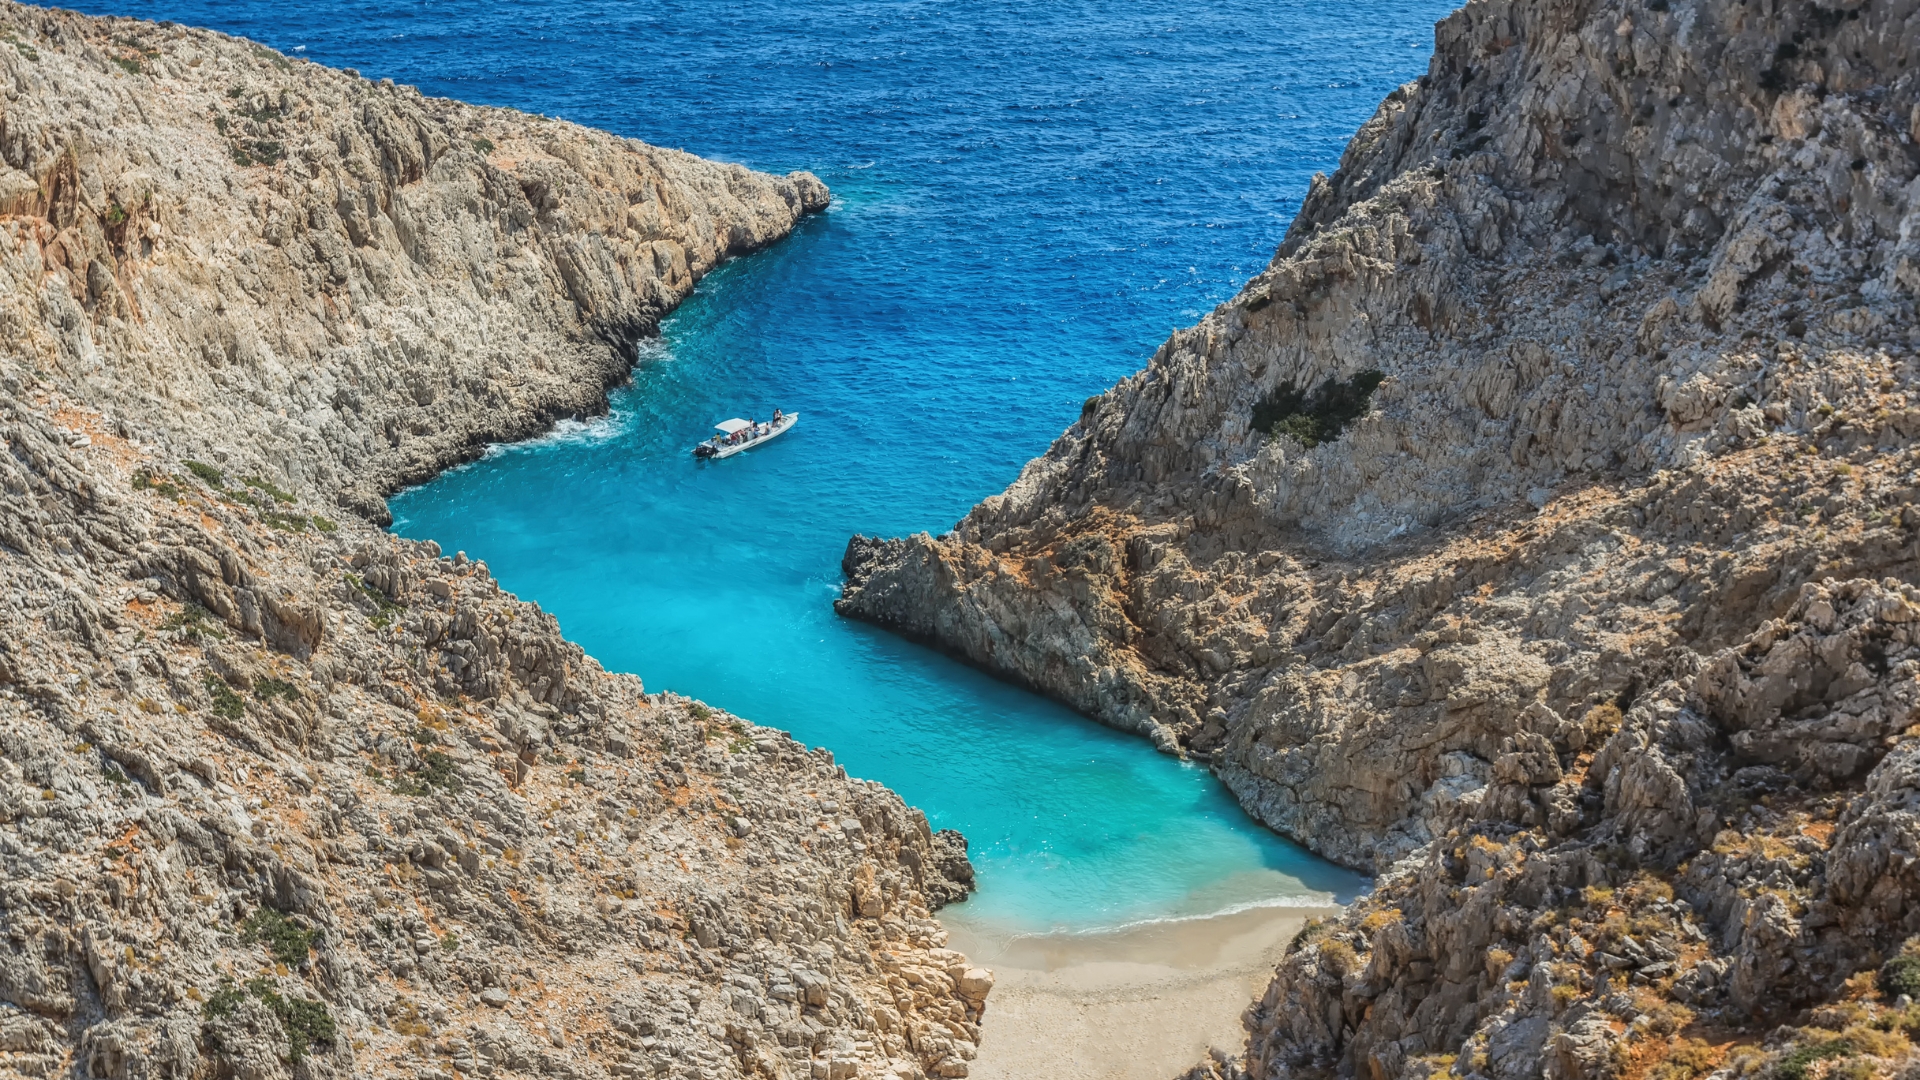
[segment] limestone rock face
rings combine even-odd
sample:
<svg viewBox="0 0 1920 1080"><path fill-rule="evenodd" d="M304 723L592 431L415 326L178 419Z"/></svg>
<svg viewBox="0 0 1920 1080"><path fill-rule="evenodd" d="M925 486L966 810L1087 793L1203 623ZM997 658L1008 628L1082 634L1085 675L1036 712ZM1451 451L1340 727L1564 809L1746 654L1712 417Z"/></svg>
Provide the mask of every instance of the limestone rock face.
<svg viewBox="0 0 1920 1080"><path fill-rule="evenodd" d="M851 540L840 612L916 636L1210 766L1258 818L1336 860L1382 874L1376 894L1302 942L1252 1013L1245 1059L1205 1063L1195 1075L1626 1076L1677 1053L1710 1072L1728 1051L1691 1048L1695 1020L1760 1034L1793 1020L1760 1054L1839 1037L1840 1014L1820 1012L1911 938L1911 848L1914 677L1904 626L1920 577L1914 275L1915 4L1631 0L1579 5L1475 0L1439 24L1429 74L1389 96L1306 203L1267 270L1083 411L1045 455L943 536Z"/></svg>
<svg viewBox="0 0 1920 1080"><path fill-rule="evenodd" d="M548 119L432 98L207 33L126 21L90 20L7 3L0 20L17 43L0 50L5 106L0 152L0 330L24 362L68 374L81 397L184 454L324 492L356 511L379 519L384 494L473 454L485 442L531 435L558 417L594 412L634 363L634 346L714 265L783 237L802 215L826 206L827 188L808 173L775 178Z"/></svg>
<svg viewBox="0 0 1920 1080"><path fill-rule="evenodd" d="M716 263L778 239L827 196L812 176L769 177L536 117L427 99L211 33L0 4L0 725L0 1075L120 1078L965 1076L992 978L949 949L931 910L971 890L964 841L784 735L601 669L538 608L501 591L482 564L387 535L337 505L378 518L393 487L563 414L595 410L629 367L636 341Z"/></svg>

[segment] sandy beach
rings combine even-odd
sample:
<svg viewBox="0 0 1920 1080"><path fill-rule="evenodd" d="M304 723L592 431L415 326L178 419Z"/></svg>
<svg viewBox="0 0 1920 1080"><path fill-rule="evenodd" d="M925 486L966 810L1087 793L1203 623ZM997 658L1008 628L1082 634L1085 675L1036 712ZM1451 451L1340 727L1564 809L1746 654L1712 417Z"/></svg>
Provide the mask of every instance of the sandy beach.
<svg viewBox="0 0 1920 1080"><path fill-rule="evenodd" d="M995 972L997 981L988 1005L979 1057L973 1064L971 1080L1166 1080L1200 1060L1214 1044L1237 1052L1244 1040L1240 1014L1265 987L1274 965L1306 919L1338 908L1261 908L1219 917L1156 924L1112 932L1007 938L968 924L960 912L945 920L954 947Z"/></svg>

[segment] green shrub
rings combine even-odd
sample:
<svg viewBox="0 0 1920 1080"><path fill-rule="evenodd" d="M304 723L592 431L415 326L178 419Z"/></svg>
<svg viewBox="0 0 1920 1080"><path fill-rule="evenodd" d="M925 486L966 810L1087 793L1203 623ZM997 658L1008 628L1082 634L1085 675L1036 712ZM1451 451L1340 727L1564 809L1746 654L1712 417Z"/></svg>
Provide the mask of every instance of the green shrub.
<svg viewBox="0 0 1920 1080"><path fill-rule="evenodd" d="M451 757L442 751L433 750L423 754L421 766L410 771L409 777L397 779L392 788L396 793L421 797L427 796L437 791L458 792L462 785Z"/></svg>
<svg viewBox="0 0 1920 1080"><path fill-rule="evenodd" d="M211 613L197 603L188 602L177 612L167 618L161 625L163 630L178 630L185 641L197 642L203 637L223 638L226 632L212 619Z"/></svg>
<svg viewBox="0 0 1920 1080"><path fill-rule="evenodd" d="M202 1009L203 1018L209 1020L230 1017L244 998L243 992L229 978L222 976L220 987L205 1002Z"/></svg>
<svg viewBox="0 0 1920 1080"><path fill-rule="evenodd" d="M140 74L141 70L141 64L138 59L124 58L115 58L113 62L129 74Z"/></svg>
<svg viewBox="0 0 1920 1080"><path fill-rule="evenodd" d="M330 534L336 531L338 525L333 521L318 514L310 516L310 522L317 531L324 534Z"/></svg>
<svg viewBox="0 0 1920 1080"><path fill-rule="evenodd" d="M269 907L261 906L241 926L241 938L247 943L264 945L275 960L290 966L296 966L306 961L316 932L305 929L282 913Z"/></svg>
<svg viewBox="0 0 1920 1080"><path fill-rule="evenodd" d="M1833 1039L1824 1042L1800 1045L1784 1055L1776 1064L1774 1074L1777 1080L1806 1080L1811 1066L1820 1061L1850 1057L1856 1053L1853 1044L1845 1039Z"/></svg>
<svg viewBox="0 0 1920 1080"><path fill-rule="evenodd" d="M247 486L263 492L281 503L292 503L296 501L296 496L281 489L269 481L259 476L246 476L241 481Z"/></svg>
<svg viewBox="0 0 1920 1080"><path fill-rule="evenodd" d="M1877 977L1877 985L1882 994L1890 1000L1904 995L1920 1001L1920 957L1903 954L1888 961L1880 970Z"/></svg>
<svg viewBox="0 0 1920 1080"><path fill-rule="evenodd" d="M335 1023L323 1002L294 998L283 998L269 988L263 995L263 1000L280 1020L288 1036L289 1059L296 1063L303 1061L314 1046L330 1047L336 1036Z"/></svg>
<svg viewBox="0 0 1920 1080"><path fill-rule="evenodd" d="M132 486L137 491L152 491L169 498L178 498L183 490L166 478L157 476L149 468L141 467L133 473Z"/></svg>
<svg viewBox="0 0 1920 1080"><path fill-rule="evenodd" d="M222 678L211 672L203 674L203 684L212 700L211 709L215 716L229 720L238 720L244 715L245 707L244 700L235 693Z"/></svg>
<svg viewBox="0 0 1920 1080"><path fill-rule="evenodd" d="M1381 371L1369 370L1358 374L1347 380L1327 379L1310 391L1292 382L1277 387L1254 406L1252 427L1273 437L1290 437L1307 448L1336 440L1352 422L1365 415L1369 407L1371 396L1385 377Z"/></svg>
<svg viewBox="0 0 1920 1080"><path fill-rule="evenodd" d="M191 473L209 485L215 488L222 488L226 485L223 473L215 467L195 460L186 460L182 463Z"/></svg>
<svg viewBox="0 0 1920 1080"><path fill-rule="evenodd" d="M475 151L483 155L487 155L492 153L495 147L491 140L483 137L473 140L472 146Z"/></svg>
<svg viewBox="0 0 1920 1080"><path fill-rule="evenodd" d="M314 1047L331 1046L337 1036L336 1025L325 1003L283 996L264 978L248 980L244 992L223 976L220 988L213 993L202 1009L203 1018L210 1021L231 1017L245 996L250 995L263 1004L280 1022L288 1041L288 1058L295 1063L304 1061ZM218 1037L209 1040L219 1049Z"/></svg>
<svg viewBox="0 0 1920 1080"><path fill-rule="evenodd" d="M279 531L291 533L305 532L308 522L303 515L287 515L272 511L265 511L260 514L260 521Z"/></svg>
<svg viewBox="0 0 1920 1080"><path fill-rule="evenodd" d="M120 765L109 759L103 759L100 770L103 776L123 792L131 788L132 782Z"/></svg>
<svg viewBox="0 0 1920 1080"><path fill-rule="evenodd" d="M270 700L276 696L289 701L297 701L301 696L297 688L290 682L272 677L262 677L254 681L252 688L255 697L261 700Z"/></svg>
<svg viewBox="0 0 1920 1080"><path fill-rule="evenodd" d="M0 30L0 42L5 42L13 45L22 57L30 61L36 61L40 58L37 50L32 46L19 40L11 30Z"/></svg>

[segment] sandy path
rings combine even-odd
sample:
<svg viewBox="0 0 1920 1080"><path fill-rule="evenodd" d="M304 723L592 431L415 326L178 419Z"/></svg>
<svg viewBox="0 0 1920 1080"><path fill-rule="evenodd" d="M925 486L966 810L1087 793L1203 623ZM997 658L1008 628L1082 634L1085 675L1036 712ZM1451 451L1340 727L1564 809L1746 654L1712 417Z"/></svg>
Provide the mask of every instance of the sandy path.
<svg viewBox="0 0 1920 1080"><path fill-rule="evenodd" d="M946 919L954 947L995 972L997 980L988 1005L979 1057L973 1064L971 1080L1167 1080L1199 1061L1213 1044L1238 1052L1245 1041L1239 1015L1264 988L1286 945L1308 917L1338 909L1275 908L1112 933L1004 939L984 933L957 918Z"/></svg>

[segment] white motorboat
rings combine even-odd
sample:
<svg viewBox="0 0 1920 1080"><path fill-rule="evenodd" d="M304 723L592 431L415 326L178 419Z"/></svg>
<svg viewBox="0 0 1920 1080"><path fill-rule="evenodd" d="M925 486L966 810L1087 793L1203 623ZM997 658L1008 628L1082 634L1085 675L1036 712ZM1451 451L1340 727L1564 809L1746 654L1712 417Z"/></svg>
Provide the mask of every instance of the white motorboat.
<svg viewBox="0 0 1920 1080"><path fill-rule="evenodd" d="M729 419L714 425L720 434L696 446L693 451L695 457L703 459L722 459L769 441L790 429L797 421L799 413L776 413L775 418L767 422L755 422L737 418Z"/></svg>

